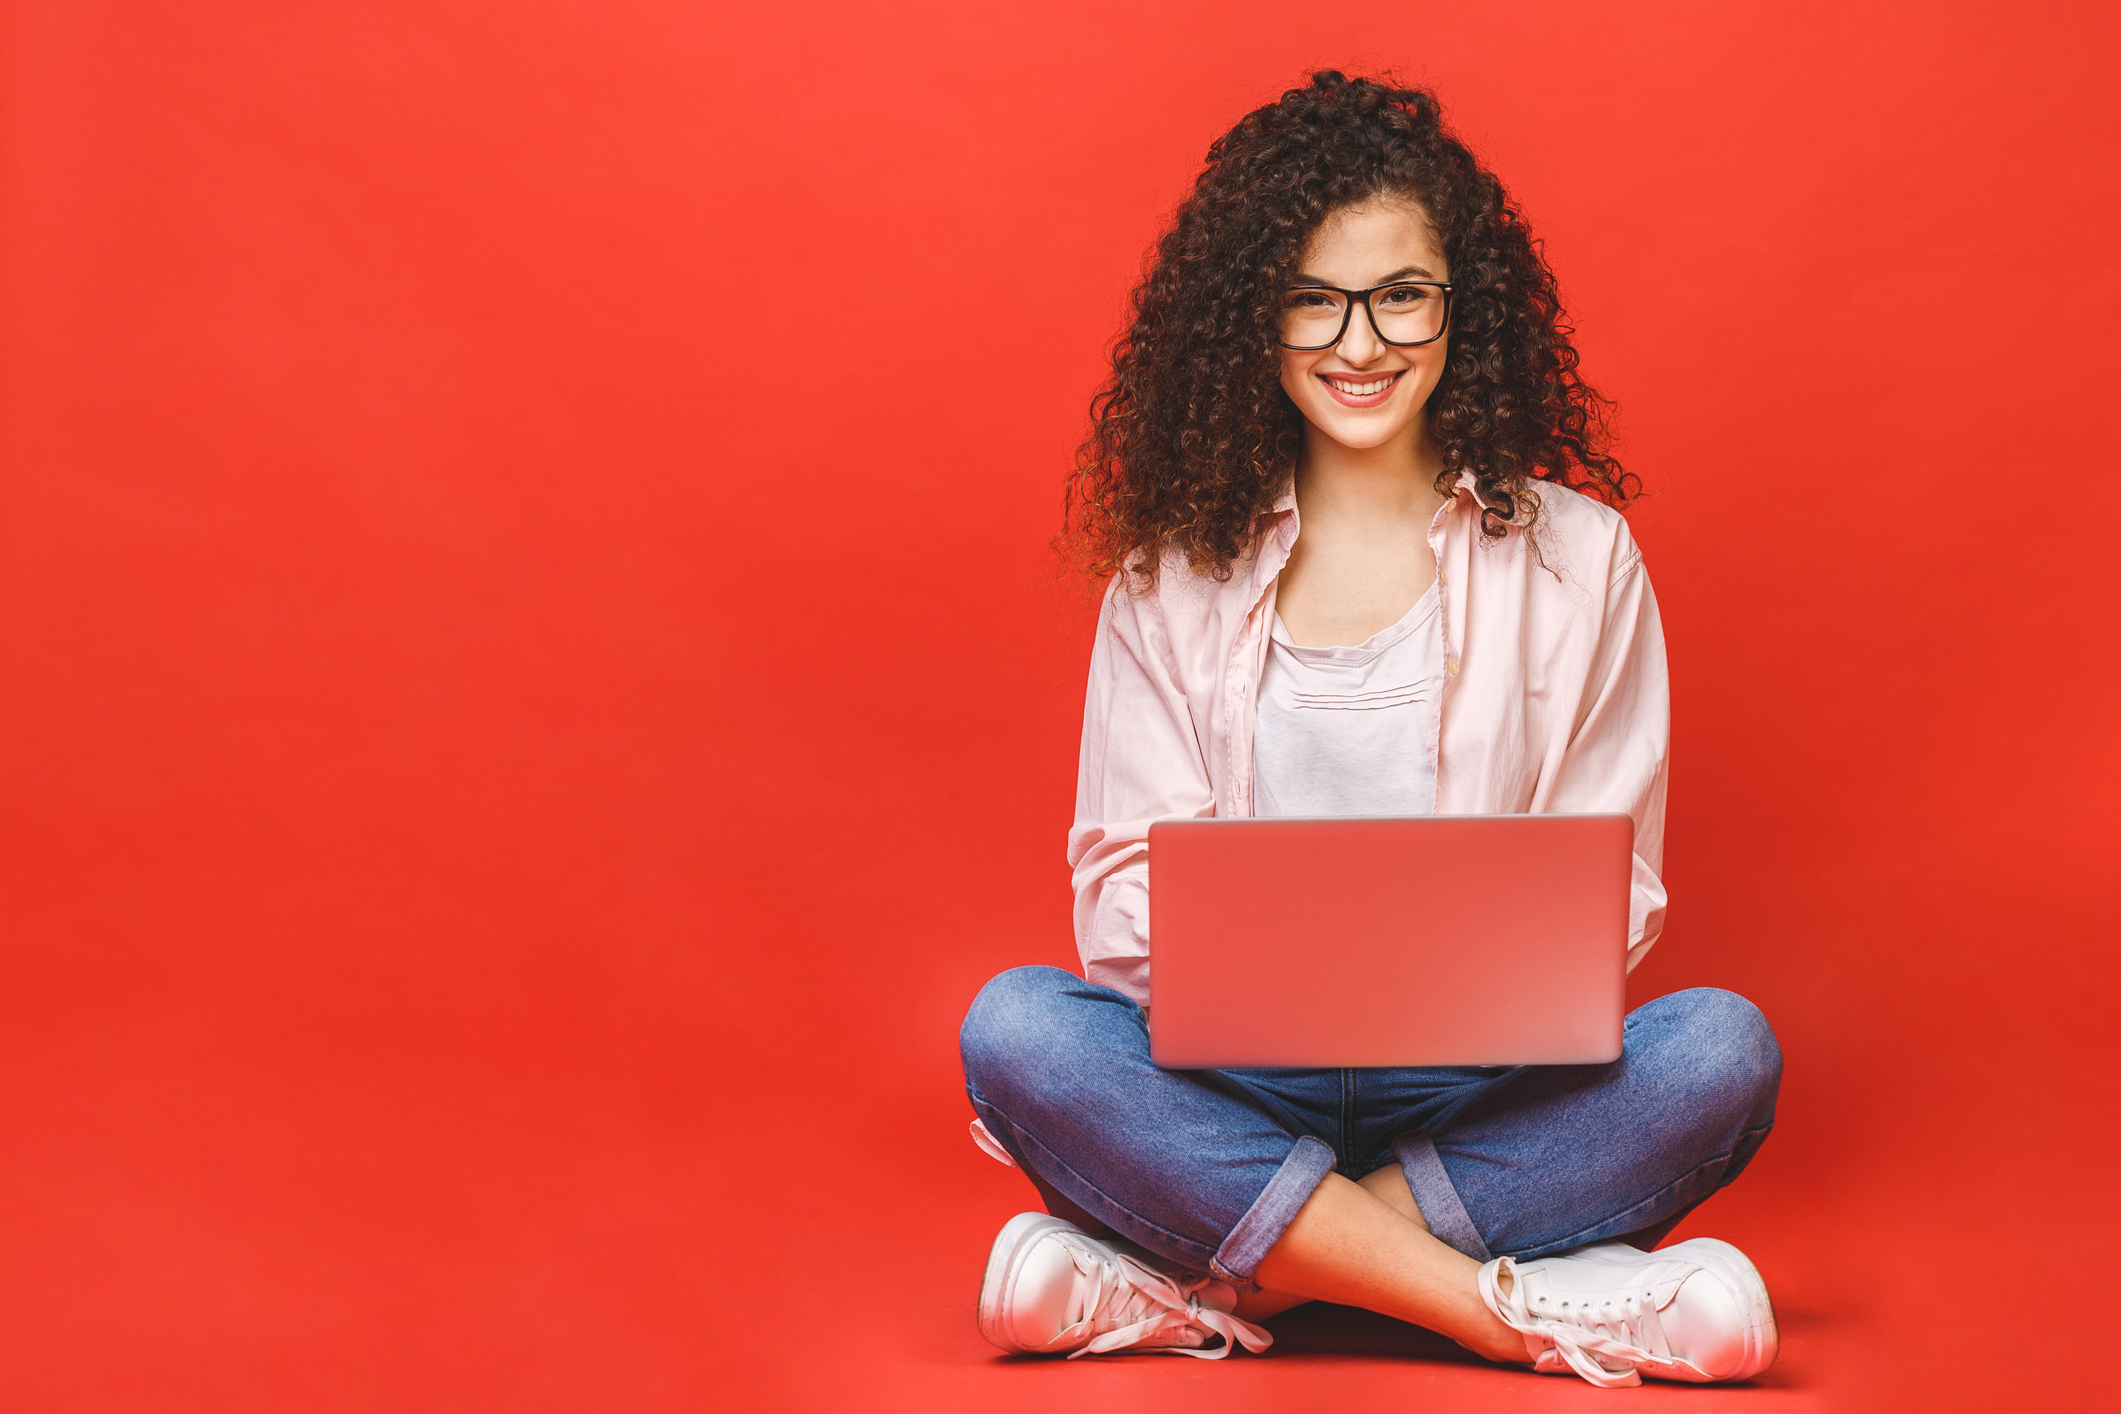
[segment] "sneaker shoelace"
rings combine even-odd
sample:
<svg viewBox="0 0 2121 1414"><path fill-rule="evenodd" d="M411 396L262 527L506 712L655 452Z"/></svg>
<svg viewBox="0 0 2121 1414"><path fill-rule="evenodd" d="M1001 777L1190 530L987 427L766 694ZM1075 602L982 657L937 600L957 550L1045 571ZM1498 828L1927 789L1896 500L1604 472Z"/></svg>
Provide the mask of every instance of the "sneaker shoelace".
<svg viewBox="0 0 2121 1414"><path fill-rule="evenodd" d="M1099 1253L1069 1243L1079 1275L1080 1316L1069 1332L1108 1327L1067 1358L1111 1352L1193 1326L1223 1336L1223 1345L1212 1349L1166 1346L1169 1352L1219 1360L1238 1344L1257 1354L1273 1343L1270 1333L1202 1302L1199 1294L1213 1279L1207 1274L1183 1272L1174 1277L1146 1266L1123 1252L1109 1261Z"/></svg>
<svg viewBox="0 0 2121 1414"><path fill-rule="evenodd" d="M1506 1256L1480 1272L1479 1281L1488 1305L1505 1323L1526 1336L1547 1342L1551 1352L1589 1383L1607 1389L1640 1384L1639 1366L1676 1366L1662 1326L1653 1291L1558 1296L1550 1293L1529 1294L1527 1279ZM1510 1294L1502 1295L1498 1278L1503 1269L1514 1275ZM1539 1368L1549 1368L1546 1358L1539 1359Z"/></svg>

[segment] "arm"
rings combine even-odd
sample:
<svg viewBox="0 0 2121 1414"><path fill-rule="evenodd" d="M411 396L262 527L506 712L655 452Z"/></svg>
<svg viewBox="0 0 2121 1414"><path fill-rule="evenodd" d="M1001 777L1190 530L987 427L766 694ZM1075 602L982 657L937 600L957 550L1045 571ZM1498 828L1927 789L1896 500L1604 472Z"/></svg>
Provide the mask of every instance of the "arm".
<svg viewBox="0 0 2121 1414"><path fill-rule="evenodd" d="M1215 809L1212 786L1155 596L1137 597L1116 581L1105 597L1092 655L1084 717L1075 823L1069 835L1068 858L1074 875L1074 933L1087 980L1118 989L1146 1007L1149 1002L1147 829L1157 818L1213 816Z"/></svg>
<svg viewBox="0 0 2121 1414"><path fill-rule="evenodd" d="M1635 820L1627 966L1631 972L1662 933L1667 898L1661 881L1669 731L1668 681L1663 637L1654 595L1638 550L1624 529L1606 593L1602 622L1578 716L1548 808L1558 812L1625 812Z"/></svg>

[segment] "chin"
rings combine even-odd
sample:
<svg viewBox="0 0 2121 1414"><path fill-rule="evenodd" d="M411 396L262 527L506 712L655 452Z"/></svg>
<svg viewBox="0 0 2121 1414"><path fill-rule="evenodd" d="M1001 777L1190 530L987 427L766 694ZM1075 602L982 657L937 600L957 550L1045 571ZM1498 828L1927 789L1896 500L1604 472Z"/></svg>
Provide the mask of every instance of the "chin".
<svg viewBox="0 0 2121 1414"><path fill-rule="evenodd" d="M1405 431L1405 421L1396 419L1389 423L1375 422L1366 419L1352 423L1340 418L1311 417L1312 424L1337 443L1355 450L1368 450L1388 444Z"/></svg>

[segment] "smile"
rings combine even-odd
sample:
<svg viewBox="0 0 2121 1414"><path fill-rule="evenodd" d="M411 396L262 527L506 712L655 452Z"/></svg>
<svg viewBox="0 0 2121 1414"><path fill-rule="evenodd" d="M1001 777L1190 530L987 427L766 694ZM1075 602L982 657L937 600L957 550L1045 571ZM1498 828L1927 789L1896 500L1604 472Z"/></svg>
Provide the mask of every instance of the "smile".
<svg viewBox="0 0 2121 1414"><path fill-rule="evenodd" d="M1374 406L1384 401L1406 370L1399 370L1389 374L1377 375L1316 375L1340 403L1355 406Z"/></svg>

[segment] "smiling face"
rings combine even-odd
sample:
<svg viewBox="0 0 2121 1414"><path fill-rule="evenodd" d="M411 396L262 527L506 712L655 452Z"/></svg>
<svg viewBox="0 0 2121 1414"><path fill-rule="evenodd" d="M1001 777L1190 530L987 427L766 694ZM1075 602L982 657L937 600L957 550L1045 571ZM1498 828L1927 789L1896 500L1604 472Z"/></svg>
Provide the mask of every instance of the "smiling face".
<svg viewBox="0 0 2121 1414"><path fill-rule="evenodd" d="M1427 440L1423 410L1443 371L1449 334L1415 348L1385 344L1360 307L1355 308L1342 341L1332 348L1310 351L1279 349L1282 385L1307 421L1307 437L1323 436L1351 450L1368 451L1404 445L1409 455L1421 459ZM1311 284L1364 290L1398 280L1447 282L1451 278L1424 211L1405 197L1375 197L1330 213L1309 242L1291 286Z"/></svg>

